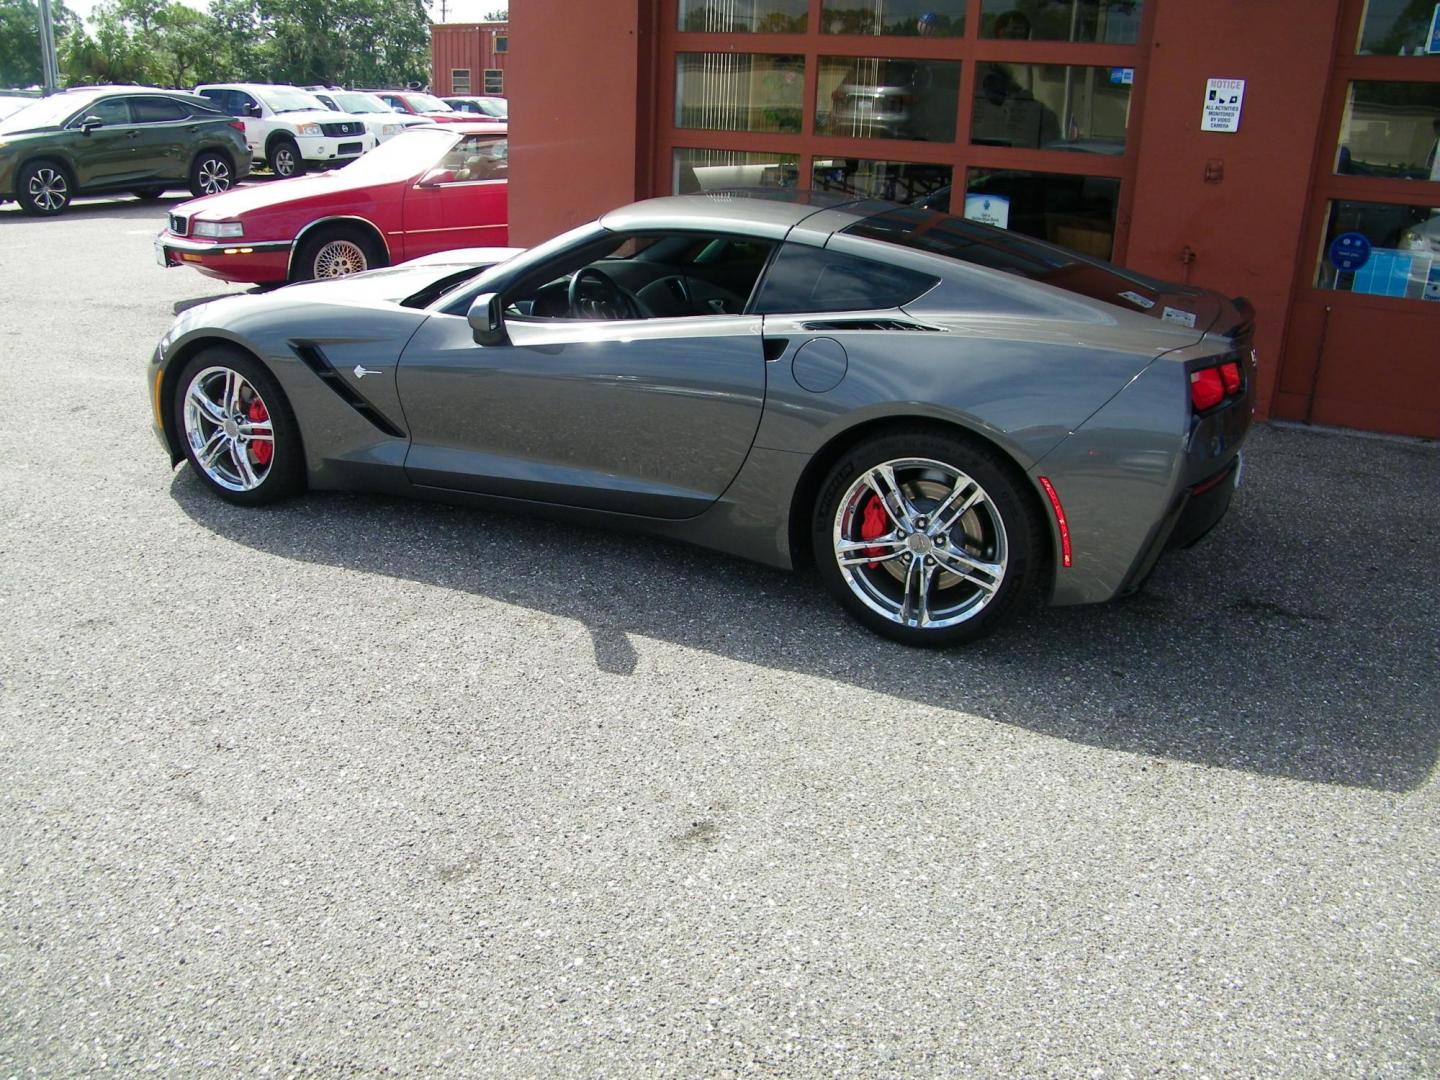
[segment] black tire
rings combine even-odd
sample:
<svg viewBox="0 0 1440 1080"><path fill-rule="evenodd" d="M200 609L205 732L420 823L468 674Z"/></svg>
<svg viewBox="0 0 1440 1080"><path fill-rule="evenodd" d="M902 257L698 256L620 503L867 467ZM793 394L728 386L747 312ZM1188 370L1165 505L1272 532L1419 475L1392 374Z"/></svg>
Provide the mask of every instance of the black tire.
<svg viewBox="0 0 1440 1080"><path fill-rule="evenodd" d="M25 164L20 170L16 178L16 200L25 213L38 216L54 216L63 212L68 206L74 194L74 183L67 169L59 162L49 159L39 159Z"/></svg>
<svg viewBox="0 0 1440 1080"><path fill-rule="evenodd" d="M188 188L193 196L198 197L222 192L228 190L233 186L235 179L234 165L227 155L219 151L210 150L199 153L192 162L189 174Z"/></svg>
<svg viewBox="0 0 1440 1080"><path fill-rule="evenodd" d="M167 188L161 187L152 187L146 188L136 189L130 192L134 197L143 201L154 201L163 197L166 193Z"/></svg>
<svg viewBox="0 0 1440 1080"><path fill-rule="evenodd" d="M272 503L294 495L305 489L306 477L303 448L296 418L278 382L257 358L235 347L218 345L200 350L181 370L170 406L178 438L192 471L208 488L225 501L245 507ZM241 387L240 412L255 425L262 426L268 421L272 435L270 456L256 484L243 491L225 482L226 474L244 484L245 478L232 453L221 451L215 458L224 464L212 469L201 463L199 454L212 437L225 430L206 415L187 425L187 396L199 378L202 393L207 385L224 387L224 376L212 374L217 370L237 373L254 394L247 398ZM252 471L259 472L259 442L241 445L226 432L234 450L247 455ZM268 416L256 417L253 412L256 394Z"/></svg>
<svg viewBox="0 0 1440 1080"><path fill-rule="evenodd" d="M338 277L388 265L388 260L382 246L364 229L356 226L336 224L317 228L308 233L298 248L292 265L291 280L297 281Z"/></svg>
<svg viewBox="0 0 1440 1080"><path fill-rule="evenodd" d="M853 617L877 634L910 645L941 647L977 640L995 630L1031 595L1047 563L1048 542L1044 522L1019 470L993 446L939 429L921 428L912 432L896 431L867 438L847 450L822 482L810 526L816 566L827 588ZM924 523L918 530L904 528L864 484L863 477L888 463L915 514L909 524ZM961 506L973 491L964 481L978 485L984 495L973 508L945 527L925 516L944 507L947 493L959 489ZM842 570L836 532L841 543L854 544L868 538L880 546L862 546L850 555L857 562ZM924 625L916 612L924 610L936 624ZM971 569L984 564L999 569L992 574Z"/></svg>
<svg viewBox="0 0 1440 1080"><path fill-rule="evenodd" d="M295 141L288 137L282 137L272 141L267 150L267 163L272 173L278 178L286 178L303 175L306 171L306 164Z"/></svg>

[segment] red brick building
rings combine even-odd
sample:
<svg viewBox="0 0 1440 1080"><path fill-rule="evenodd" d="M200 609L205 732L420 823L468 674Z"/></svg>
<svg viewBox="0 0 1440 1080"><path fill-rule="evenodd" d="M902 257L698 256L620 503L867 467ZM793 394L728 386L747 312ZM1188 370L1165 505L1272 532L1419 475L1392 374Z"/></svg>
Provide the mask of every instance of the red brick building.
<svg viewBox="0 0 1440 1080"><path fill-rule="evenodd" d="M458 96L473 95L506 96L505 69L508 53L508 22L431 24L432 75L431 88L433 93L440 96Z"/></svg>
<svg viewBox="0 0 1440 1080"><path fill-rule="evenodd" d="M523 0L508 20L523 47L504 87L512 107L510 208L512 241L530 244L636 197L741 184L812 187L905 199L944 191L952 209L1118 261L1137 270L1249 297L1259 309L1260 403L1265 415L1440 438L1440 5L1416 0L648 0ZM482 61L443 59L437 43L436 86L449 86L449 68L480 67Z"/></svg>

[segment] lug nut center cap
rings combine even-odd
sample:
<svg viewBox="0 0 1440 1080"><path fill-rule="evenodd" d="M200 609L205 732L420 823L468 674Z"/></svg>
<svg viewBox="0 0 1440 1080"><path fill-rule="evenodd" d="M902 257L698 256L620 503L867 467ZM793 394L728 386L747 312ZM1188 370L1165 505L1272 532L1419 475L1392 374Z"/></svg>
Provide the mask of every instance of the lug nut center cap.
<svg viewBox="0 0 1440 1080"><path fill-rule="evenodd" d="M222 428L226 436L233 440L239 437L239 426L237 422L232 419L227 418L222 424Z"/></svg>
<svg viewBox="0 0 1440 1080"><path fill-rule="evenodd" d="M917 555L926 555L931 553L934 545L930 537L924 533L916 532L907 537L905 543L908 550Z"/></svg>

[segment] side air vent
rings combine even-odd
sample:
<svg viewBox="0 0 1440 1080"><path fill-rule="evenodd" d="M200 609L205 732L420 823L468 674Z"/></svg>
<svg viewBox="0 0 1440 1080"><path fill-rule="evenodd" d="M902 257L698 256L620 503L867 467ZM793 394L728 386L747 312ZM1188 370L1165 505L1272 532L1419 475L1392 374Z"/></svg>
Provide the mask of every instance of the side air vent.
<svg viewBox="0 0 1440 1080"><path fill-rule="evenodd" d="M385 435L395 438L406 438L406 434L400 429L380 410L361 395L355 387L336 371L317 346L294 344L293 349L300 358L321 380L352 408Z"/></svg>
<svg viewBox="0 0 1440 1080"><path fill-rule="evenodd" d="M880 318L882 319L855 319L806 322L802 327L808 331L903 331L940 332L939 328L901 320Z"/></svg>

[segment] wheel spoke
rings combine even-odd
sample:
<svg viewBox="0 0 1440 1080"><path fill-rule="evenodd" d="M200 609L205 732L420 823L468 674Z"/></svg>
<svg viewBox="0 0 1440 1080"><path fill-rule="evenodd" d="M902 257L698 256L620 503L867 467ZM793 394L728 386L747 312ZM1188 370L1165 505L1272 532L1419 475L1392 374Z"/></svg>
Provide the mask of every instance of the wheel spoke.
<svg viewBox="0 0 1440 1080"><path fill-rule="evenodd" d="M239 433L253 441L274 441L273 430L268 420L262 422L247 424L243 423L239 425Z"/></svg>
<svg viewBox="0 0 1440 1080"><path fill-rule="evenodd" d="M968 477L957 483L941 504L931 513L929 531L932 536L947 531L970 510L984 501L986 495L981 487Z"/></svg>
<svg viewBox="0 0 1440 1080"><path fill-rule="evenodd" d="M864 479L866 485L879 499L886 513L900 531L910 531L913 511L900 488L892 467L887 463L875 467L868 472ZM894 498L895 505L891 506L891 498Z"/></svg>
<svg viewBox="0 0 1440 1080"><path fill-rule="evenodd" d="M243 379L237 372L227 369L226 373L225 394L225 410L229 413L238 415L241 411L241 391L245 384Z"/></svg>
<svg viewBox="0 0 1440 1080"><path fill-rule="evenodd" d="M230 443L230 456L235 468L238 477L246 488L254 487L258 483L258 479L248 457L248 452L244 446L235 440Z"/></svg>
<svg viewBox="0 0 1440 1080"><path fill-rule="evenodd" d="M192 404L199 408L204 419L213 423L223 423L226 417L223 408L205 395L198 385L192 387L189 397Z"/></svg>
<svg viewBox="0 0 1440 1080"><path fill-rule="evenodd" d="M836 545L836 558L841 567L885 562L899 557L905 551L905 538L897 533L891 533L869 540L841 540ZM877 549L881 549L879 553L875 553Z"/></svg>
<svg viewBox="0 0 1440 1080"><path fill-rule="evenodd" d="M935 563L920 558L916 558L908 565L904 585L904 598L900 614L900 620L904 625L922 628L930 623L929 594L936 567Z"/></svg>
<svg viewBox="0 0 1440 1080"><path fill-rule="evenodd" d="M221 454L227 452L233 443L223 432L217 429L209 440L195 456L206 471L212 471L218 463Z"/></svg>
<svg viewBox="0 0 1440 1080"><path fill-rule="evenodd" d="M938 549L933 554L943 568L980 588L988 594L992 594L999 588L1005 571L1003 565L975 559L954 548L942 550Z"/></svg>

